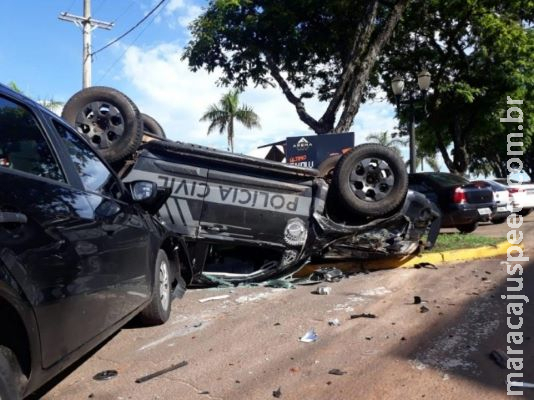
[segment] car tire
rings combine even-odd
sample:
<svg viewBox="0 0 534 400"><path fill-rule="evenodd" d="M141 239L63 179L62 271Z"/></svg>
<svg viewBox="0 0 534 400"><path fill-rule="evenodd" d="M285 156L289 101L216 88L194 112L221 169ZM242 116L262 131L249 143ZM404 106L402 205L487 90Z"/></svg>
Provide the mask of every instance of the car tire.
<svg viewBox="0 0 534 400"><path fill-rule="evenodd" d="M160 138L165 139L166 137L165 133L161 125L152 117L146 114L142 113L141 112L141 116L143 124L143 130L144 134L146 134Z"/></svg>
<svg viewBox="0 0 534 400"><path fill-rule="evenodd" d="M171 310L172 295L171 291L172 275L170 262L165 252L160 249L156 257L153 296L151 301L147 307L140 313L140 320L147 325L159 325L165 323L169 318Z"/></svg>
<svg viewBox="0 0 534 400"><path fill-rule="evenodd" d="M26 379L14 354L9 348L0 345L0 399L18 400L22 398L23 386Z"/></svg>
<svg viewBox="0 0 534 400"><path fill-rule="evenodd" d="M532 211L531 207L526 209L521 209L523 210L519 211L519 215L524 216L528 216Z"/></svg>
<svg viewBox="0 0 534 400"><path fill-rule="evenodd" d="M110 163L122 160L135 152L141 143L143 132L143 123L140 112L132 100L122 93L112 88L96 86L84 89L73 95L64 106L62 117L86 137L91 145Z"/></svg>
<svg viewBox="0 0 534 400"><path fill-rule="evenodd" d="M329 184L331 184L336 166L341 158L343 156L339 155L334 155L327 158L319 165L318 169L320 173L319 176L325 180Z"/></svg>
<svg viewBox="0 0 534 400"><path fill-rule="evenodd" d="M474 232L477 228L478 227L478 223L476 222L474 223L462 225L457 226L457 228L462 234L466 234Z"/></svg>
<svg viewBox="0 0 534 400"><path fill-rule="evenodd" d="M377 144L363 144L356 147L341 157L334 172L332 186L335 193L335 197L344 208L357 216L375 218L387 216L398 208L405 199L408 189L408 177L405 166L400 156L391 149Z"/></svg>

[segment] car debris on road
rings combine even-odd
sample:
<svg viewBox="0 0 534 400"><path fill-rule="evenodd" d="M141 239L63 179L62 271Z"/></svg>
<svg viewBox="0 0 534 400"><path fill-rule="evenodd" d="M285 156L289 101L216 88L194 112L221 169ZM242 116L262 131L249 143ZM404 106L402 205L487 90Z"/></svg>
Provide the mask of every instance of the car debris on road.
<svg viewBox="0 0 534 400"><path fill-rule="evenodd" d="M158 371L145 376L139 378L135 380L135 383L143 383L167 373L183 367L188 365L188 361L183 361L179 363Z"/></svg>
<svg viewBox="0 0 534 400"><path fill-rule="evenodd" d="M218 296L214 296L201 299L198 300L198 302L203 303L211 301L220 300L226 299L230 297L230 295L220 295Z"/></svg>
<svg viewBox="0 0 534 400"><path fill-rule="evenodd" d="M360 314L354 314L350 316L350 319L365 318L369 318L373 319L378 317L374 314L370 313L362 313Z"/></svg>
<svg viewBox="0 0 534 400"><path fill-rule="evenodd" d="M307 343L309 343L317 341L319 338L314 329L312 328L305 333L305 335L299 338L299 341Z"/></svg>

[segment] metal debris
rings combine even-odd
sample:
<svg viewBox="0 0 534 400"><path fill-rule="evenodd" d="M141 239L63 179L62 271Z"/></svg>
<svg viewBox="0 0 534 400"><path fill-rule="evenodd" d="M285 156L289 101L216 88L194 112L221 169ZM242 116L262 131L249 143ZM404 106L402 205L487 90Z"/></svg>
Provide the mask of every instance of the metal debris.
<svg viewBox="0 0 534 400"><path fill-rule="evenodd" d="M313 328L311 328L311 329L307 331L305 335L299 338L299 341L307 343L309 343L317 341L319 337L318 336Z"/></svg>
<svg viewBox="0 0 534 400"><path fill-rule="evenodd" d="M490 359L491 359L499 366L504 369L507 369L507 361L509 357L508 356L504 351L500 350L493 350L489 355Z"/></svg>
<svg viewBox="0 0 534 400"><path fill-rule="evenodd" d="M324 267L318 269L312 273L309 279L312 281L320 281L333 282L337 282L343 278L344 276L343 272L337 268L331 267Z"/></svg>
<svg viewBox="0 0 534 400"><path fill-rule="evenodd" d="M179 363L169 367L153 373L142 377L135 380L136 383L142 383L148 381L152 379L160 376L164 374L175 370L185 366L188 365L188 361L183 361Z"/></svg>
<svg viewBox="0 0 534 400"><path fill-rule="evenodd" d="M354 314L350 316L350 319L365 318L376 318L378 317L374 314L370 313L362 313L360 314Z"/></svg>
<svg viewBox="0 0 534 400"><path fill-rule="evenodd" d="M331 292L331 287L327 286L320 286L313 292L311 292L320 295L329 295Z"/></svg>
<svg viewBox="0 0 534 400"><path fill-rule="evenodd" d="M279 387L279 388L272 392L273 397L278 398L280 398L282 396L281 387Z"/></svg>
<svg viewBox="0 0 534 400"><path fill-rule="evenodd" d="M343 371L339 369L332 369L328 371L328 374L341 376L347 373L346 371Z"/></svg>
<svg viewBox="0 0 534 400"><path fill-rule="evenodd" d="M201 299L197 300L201 303L207 302L209 301L225 299L230 297L230 295L221 295L217 296L214 296Z"/></svg>
<svg viewBox="0 0 534 400"><path fill-rule="evenodd" d="M93 379L99 381L109 380L115 378L118 374L119 373L115 370L107 370L100 372L93 376Z"/></svg>
<svg viewBox="0 0 534 400"><path fill-rule="evenodd" d="M426 268L427 269L433 269L437 270L438 269L434 264L427 262L420 262L422 263L415 264L414 267L416 269Z"/></svg>

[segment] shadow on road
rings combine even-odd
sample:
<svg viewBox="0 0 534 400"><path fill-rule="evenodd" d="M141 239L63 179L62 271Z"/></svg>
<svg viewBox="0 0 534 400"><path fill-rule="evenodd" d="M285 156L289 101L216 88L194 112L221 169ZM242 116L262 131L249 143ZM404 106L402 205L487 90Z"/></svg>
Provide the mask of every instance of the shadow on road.
<svg viewBox="0 0 534 400"><path fill-rule="evenodd" d="M533 305L534 299L534 262L523 263L523 290L519 292L507 291L507 286L516 286L517 282L496 282L492 290L482 295L476 292L471 293L473 299L465 304L454 313L450 313L431 329L421 332L413 338L413 345L408 348L404 347L396 356L412 360L417 368L431 368L464 379L473 381L482 386L490 387L506 393L506 380L508 372L515 372L500 367L488 355L494 350L507 351L507 345L523 351L523 359L523 382L534 382L534 341L530 338L534 331ZM507 333L511 331L507 326L507 314L506 307L509 301L501 298L501 295L522 294L527 295L531 303L524 304L522 331L524 336L523 345L507 344ZM524 389L524 396L534 399L534 389ZM483 269L480 274L486 279L492 279ZM505 271L507 265L498 266ZM518 317L514 317L513 323L517 323Z"/></svg>

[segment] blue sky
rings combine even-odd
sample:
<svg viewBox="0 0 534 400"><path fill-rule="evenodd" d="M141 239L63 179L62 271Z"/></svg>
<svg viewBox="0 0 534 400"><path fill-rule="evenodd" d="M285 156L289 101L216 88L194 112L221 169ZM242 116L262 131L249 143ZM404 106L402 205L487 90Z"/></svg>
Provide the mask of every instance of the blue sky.
<svg viewBox="0 0 534 400"><path fill-rule="evenodd" d="M207 124L199 122L200 117L210 104L215 103L227 89L216 86L217 73L191 72L180 58L183 48L189 37L187 26L207 2L198 0L167 0L162 7L138 28L116 44L95 56L92 69L93 85L110 86L122 91L132 98L141 111L155 117L162 125L170 138L225 149L225 138L217 134L206 136ZM12 80L27 94L36 99L50 98L65 101L81 88L82 37L80 29L73 24L59 20L58 15L64 11L81 16L83 0L19 0L3 2L0 18L0 82L7 84ZM278 89L250 88L243 93L242 100L260 115L262 130L250 131L238 126L236 130L236 151L247 153L259 145L293 136L313 133L298 119L294 110ZM159 0L92 0L92 18L116 22L112 30L96 29L93 33L93 50L97 50L127 30L142 18ZM363 142L367 134L384 130L393 131L396 125L393 107L385 102L362 105L353 127L357 143ZM326 105L311 100L307 105L311 114L318 117Z"/></svg>

